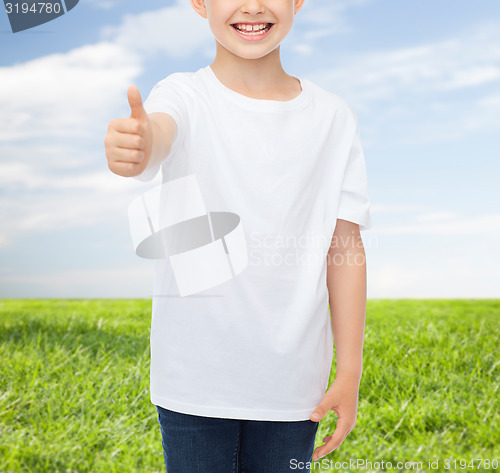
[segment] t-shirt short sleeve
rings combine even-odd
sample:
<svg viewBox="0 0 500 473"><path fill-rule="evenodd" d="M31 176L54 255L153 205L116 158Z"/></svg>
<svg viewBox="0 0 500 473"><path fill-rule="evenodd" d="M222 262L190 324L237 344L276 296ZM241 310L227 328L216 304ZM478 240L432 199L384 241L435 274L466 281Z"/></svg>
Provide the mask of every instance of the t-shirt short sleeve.
<svg viewBox="0 0 500 473"><path fill-rule="evenodd" d="M337 214L337 218L359 224L360 231L366 230L372 227L370 211L370 200L368 190L367 173L365 160L360 138L359 128L356 121L356 129L350 150L347 164L342 186L339 206Z"/></svg>
<svg viewBox="0 0 500 473"><path fill-rule="evenodd" d="M156 112L161 112L169 114L176 122L178 129L177 135L171 149L170 156L174 153L177 146L182 141L185 130L186 118L186 105L183 99L181 90L173 75L171 75L162 80L155 85L146 99L143 104L145 110L148 114ZM134 178L140 181L151 181L156 175L161 167L161 163L152 168L148 168L142 173Z"/></svg>

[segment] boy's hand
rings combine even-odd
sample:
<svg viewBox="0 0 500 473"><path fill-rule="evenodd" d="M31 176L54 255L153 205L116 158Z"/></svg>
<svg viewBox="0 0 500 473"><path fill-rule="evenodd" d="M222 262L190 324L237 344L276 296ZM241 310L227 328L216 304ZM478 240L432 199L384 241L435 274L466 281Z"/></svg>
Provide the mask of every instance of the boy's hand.
<svg viewBox="0 0 500 473"><path fill-rule="evenodd" d="M327 414L329 410L333 410L338 416L336 427L333 435L324 437L322 441L327 443L317 447L312 456L313 461L323 457L331 452L340 446L348 435L354 428L356 423L358 399L359 384L336 379L327 391L319 405L310 416L310 420L318 422ZM314 417L317 413L318 417Z"/></svg>
<svg viewBox="0 0 500 473"><path fill-rule="evenodd" d="M130 118L112 120L109 124L107 134L104 141L105 145L105 152L108 162L108 166L111 171L116 174L125 177L130 177L138 175L142 173L146 167L152 152L153 144L153 136L152 123L142 104L142 99L139 90L135 85L128 88L127 94L131 112Z"/></svg>

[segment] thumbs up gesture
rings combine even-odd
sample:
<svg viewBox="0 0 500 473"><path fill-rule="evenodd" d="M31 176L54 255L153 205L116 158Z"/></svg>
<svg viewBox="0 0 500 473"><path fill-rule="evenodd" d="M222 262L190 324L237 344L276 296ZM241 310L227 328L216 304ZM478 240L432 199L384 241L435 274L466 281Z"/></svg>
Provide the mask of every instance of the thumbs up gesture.
<svg viewBox="0 0 500 473"><path fill-rule="evenodd" d="M104 141L105 147L105 152L108 162L108 166L111 171L116 174L125 177L130 177L138 175L143 172L147 165L153 149L153 134L152 123L143 106L142 99L139 91L136 86L130 86L127 92L128 100L131 110L130 118L118 119L112 120L109 124L106 136Z"/></svg>

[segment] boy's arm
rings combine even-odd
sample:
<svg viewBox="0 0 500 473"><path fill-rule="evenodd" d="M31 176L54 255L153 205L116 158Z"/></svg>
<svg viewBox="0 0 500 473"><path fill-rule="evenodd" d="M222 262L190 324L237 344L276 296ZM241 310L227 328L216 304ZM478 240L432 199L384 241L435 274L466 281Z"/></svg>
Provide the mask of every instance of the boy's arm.
<svg viewBox="0 0 500 473"><path fill-rule="evenodd" d="M150 169L160 164L169 154L178 132L178 128L174 118L165 113L155 112L148 114L148 116L151 122L153 137L152 143L153 143L151 155L145 169Z"/></svg>
<svg viewBox="0 0 500 473"><path fill-rule="evenodd" d="M358 224L338 219L331 246L328 255L327 283L329 294L329 299L337 362L335 379L359 388L362 371L362 365L363 345L366 311L367 294L366 259L364 247Z"/></svg>
<svg viewBox="0 0 500 473"><path fill-rule="evenodd" d="M310 416L311 421L319 422L331 409L337 414L338 418L334 433L323 438L325 444L317 447L312 456L313 461L323 457L340 446L347 436L354 428L356 423L359 387L362 370L362 359L366 304L366 265L364 247L360 234L359 225L342 219L338 219L327 259L327 283L337 359L336 376L334 382L328 389L320 403Z"/></svg>

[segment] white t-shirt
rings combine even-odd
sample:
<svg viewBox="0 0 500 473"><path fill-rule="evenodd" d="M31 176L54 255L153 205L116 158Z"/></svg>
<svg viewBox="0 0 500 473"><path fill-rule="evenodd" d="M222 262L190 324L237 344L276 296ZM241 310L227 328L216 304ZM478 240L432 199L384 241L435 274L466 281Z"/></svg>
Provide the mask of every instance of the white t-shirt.
<svg viewBox="0 0 500 473"><path fill-rule="evenodd" d="M157 260L153 294L151 336L151 403L186 414L225 418L278 421L306 421L327 390L333 355L333 342L327 284L327 255L338 217L359 224L362 231L371 228L366 168L355 114L344 100L305 79L300 79L302 92L290 101L282 101L250 98L226 87L217 77L209 65L194 72L173 73L155 85L144 104L147 113L166 112L178 123L178 134L169 155L161 164L163 183L194 175L208 212L228 212L239 216L239 254L248 256L230 278L207 289L182 296L180 290L180 273L175 274L172 261L167 258ZM151 180L159 170L160 165L136 178L143 181ZM228 236L225 242L226 254L233 243ZM191 265L199 261L191 258Z"/></svg>

